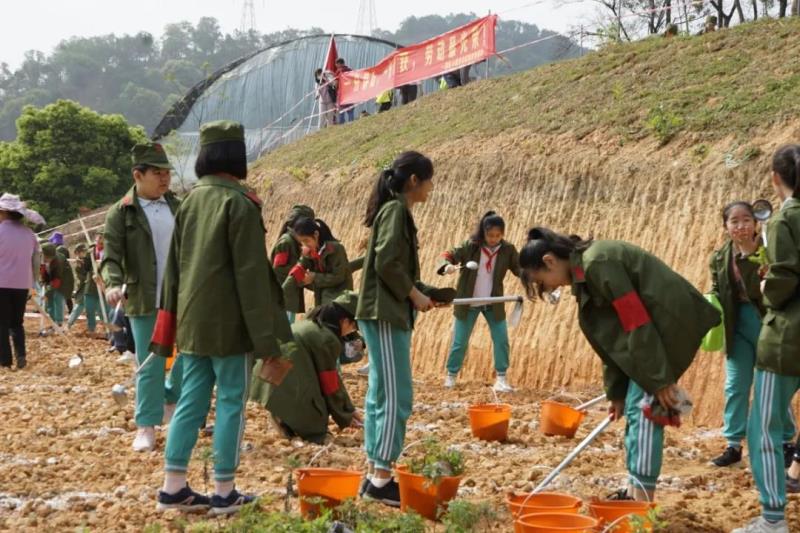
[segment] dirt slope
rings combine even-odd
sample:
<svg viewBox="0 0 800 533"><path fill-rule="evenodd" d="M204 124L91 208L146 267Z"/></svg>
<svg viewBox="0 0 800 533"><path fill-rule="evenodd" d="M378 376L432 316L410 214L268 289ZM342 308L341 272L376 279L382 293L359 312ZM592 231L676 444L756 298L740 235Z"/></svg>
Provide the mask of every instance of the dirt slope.
<svg viewBox="0 0 800 533"><path fill-rule="evenodd" d="M256 165L251 181L264 197L270 244L276 239L281 219L292 203L308 203L326 220L353 256L359 255L368 234L360 221L377 171L401 149L419 149L435 160L435 194L414 213L420 232L423 280L433 283L456 283L433 274L440 252L465 238L483 211L495 208L509 223L507 238L520 247L527 227L542 224L561 231L634 242L658 255L702 290L709 289L708 255L723 242L719 211L728 200L771 197L767 182L769 154L780 144L800 138L800 123L789 117L800 102L800 84L793 84L800 66L797 42L785 38L800 29L800 21L752 24L703 38L657 39L611 49L572 61L429 96L402 109L322 132L267 156ZM512 380L519 385L555 390L579 388L599 383L599 364L577 328L575 302L567 297L559 306L527 305L521 327L512 332ZM452 316L447 310L425 315L418 323L413 350L415 374L435 379L442 376L451 334ZM701 354L683 381L696 398L695 423L718 424L722 401L723 359L720 354ZM486 325L478 324L464 371L464 379L485 379L492 371L490 344ZM507 292L521 293L518 281L508 279ZM782 56L770 52L782 47Z"/></svg>

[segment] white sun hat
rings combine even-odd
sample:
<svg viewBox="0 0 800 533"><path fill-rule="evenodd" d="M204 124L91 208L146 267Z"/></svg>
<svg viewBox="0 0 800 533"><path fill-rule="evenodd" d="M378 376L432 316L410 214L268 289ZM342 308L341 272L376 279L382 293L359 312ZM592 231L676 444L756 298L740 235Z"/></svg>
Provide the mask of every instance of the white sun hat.
<svg viewBox="0 0 800 533"><path fill-rule="evenodd" d="M45 220L38 212L26 208L25 202L21 201L19 196L8 193L4 193L0 198L0 211L6 211L18 213L34 224L45 224Z"/></svg>

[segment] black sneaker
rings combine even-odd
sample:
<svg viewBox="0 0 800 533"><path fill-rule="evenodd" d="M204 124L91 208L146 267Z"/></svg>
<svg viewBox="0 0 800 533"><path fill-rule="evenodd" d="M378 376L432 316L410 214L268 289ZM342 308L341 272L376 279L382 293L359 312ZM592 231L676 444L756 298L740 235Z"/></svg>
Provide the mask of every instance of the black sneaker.
<svg viewBox="0 0 800 533"><path fill-rule="evenodd" d="M795 452L795 445L792 443L784 443L783 446L784 459L785 463L785 468L787 469L791 466Z"/></svg>
<svg viewBox="0 0 800 533"><path fill-rule="evenodd" d="M17 368L21 370L22 369L24 369L27 365L26 358L22 357L17 359Z"/></svg>
<svg viewBox="0 0 800 533"><path fill-rule="evenodd" d="M718 467L727 467L740 462L742 458L742 449L728 446L722 454L711 461L712 464Z"/></svg>
<svg viewBox="0 0 800 533"><path fill-rule="evenodd" d="M383 487L379 488L373 485L371 481L368 481L367 486L364 492L364 498L376 500L388 506L395 507L400 507L400 499L399 484L393 479L392 479Z"/></svg>
<svg viewBox="0 0 800 533"><path fill-rule="evenodd" d="M171 494L159 490L157 498L157 511L164 511L170 509L176 509L182 511L196 511L207 510L210 506L210 501L208 497L204 495L194 492L188 485L177 493Z"/></svg>
<svg viewBox="0 0 800 533"><path fill-rule="evenodd" d="M369 478L365 475L362 480L359 489L358 494L359 498L363 497L367 489L369 482Z"/></svg>
<svg viewBox="0 0 800 533"><path fill-rule="evenodd" d="M786 492L788 493L795 494L800 493L800 479L795 479L787 474L786 477Z"/></svg>
<svg viewBox="0 0 800 533"><path fill-rule="evenodd" d="M256 499L254 496L244 495L235 490L234 488L228 496L224 498L216 494L211 497L209 514L214 515L225 515L237 512L242 506L253 503Z"/></svg>
<svg viewBox="0 0 800 533"><path fill-rule="evenodd" d="M632 501L635 499L627 493L627 488L622 488L610 494L606 497L606 500L617 501Z"/></svg>

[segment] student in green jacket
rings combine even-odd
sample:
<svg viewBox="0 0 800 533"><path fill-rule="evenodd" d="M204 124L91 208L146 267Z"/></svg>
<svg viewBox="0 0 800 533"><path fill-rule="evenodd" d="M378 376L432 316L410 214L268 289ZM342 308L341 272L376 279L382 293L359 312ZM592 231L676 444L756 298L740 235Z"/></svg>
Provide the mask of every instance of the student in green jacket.
<svg viewBox="0 0 800 533"><path fill-rule="evenodd" d="M297 263L300 258L301 250L301 245L293 235L291 229L295 222L301 218L315 219L315 213L310 207L303 205L293 205L279 233L280 235L270 254L272 265L279 284L283 289L283 298L290 324L294 321L295 315L305 313L305 307L304 288L296 285L285 285L290 271Z"/></svg>
<svg viewBox="0 0 800 533"><path fill-rule="evenodd" d="M45 287L46 311L51 318L60 327L64 321L64 309L66 296L71 293L70 281L72 277L71 270L66 260L62 255L57 253L55 245L49 242L42 245L42 254L43 260L40 267L40 282Z"/></svg>
<svg viewBox="0 0 800 533"><path fill-rule="evenodd" d="M489 211L480 220L476 231L467 241L443 254L443 260L438 272L440 275L460 272L457 287L457 298L484 298L504 295L503 283L508 271L519 277L519 258L516 247L504 240L505 220L493 211ZM462 367L474 326L479 316L483 315L489 326L493 347L496 381L493 387L496 392L514 392L505 377L509 364L509 343L504 303L469 307L461 306L454 307L455 322L452 346L447 361L447 375L443 386L450 388L455 386L456 378ZM467 263L472 261L478 264L477 272L466 268Z"/></svg>
<svg viewBox="0 0 800 533"><path fill-rule="evenodd" d="M162 146L157 143L148 142L135 145L132 150L132 172L134 184L124 197L114 204L106 215L104 252L100 268L110 312L124 298L125 311L130 321L136 352L137 365L141 365L149 354L148 346L156 320L156 313L161 296L162 282L174 226L174 214L180 202L170 189L172 167ZM170 420L180 393L180 381L182 374L182 360L177 360L170 374L171 380L166 384L165 360L158 359L149 364L137 375L135 421L138 429L132 445L135 451L152 451L155 446L155 427ZM122 292L122 285L126 284L126 293Z"/></svg>
<svg viewBox="0 0 800 533"><path fill-rule="evenodd" d="M750 398L756 359L756 351L764 310L760 286L762 267L760 258L764 251L756 226L756 220L752 205L742 200L726 205L722 213L723 223L729 238L727 243L712 255L710 263L712 282L712 293L716 295L722 307L725 327L726 379L723 435L727 441L727 446L723 453L711 461L715 466L726 467L740 462L742 457L742 442L746 435ZM795 431L793 416L789 408L784 431L784 452L786 466L790 465L794 450L792 442Z"/></svg>
<svg viewBox="0 0 800 533"><path fill-rule="evenodd" d="M564 286L570 286L579 306L578 317L581 330L603 362L605 392L611 403L609 411L615 420L624 416L627 421L625 440L628 470L631 480L628 488L615 493L614 498L652 501L661 468L664 424L677 424L678 390L677 382L691 364L706 332L720 322L720 314L691 284L654 256L634 245L619 241L588 241L555 233L545 228L533 228L528 235L528 241L520 252L523 281L529 296L542 296Z"/></svg>
<svg viewBox="0 0 800 533"><path fill-rule="evenodd" d="M407 421L412 409L412 385L410 352L412 331L416 312L428 312L438 304L428 296L434 289L420 282L417 232L411 210L415 204L425 202L433 187L433 164L428 158L418 152L404 152L398 156L389 168L380 173L368 203L364 224L372 230L365 258L356 318L370 353L368 390L365 401L365 446L369 467L362 489L365 496L392 506L399 506L399 485L391 478L391 468L403 448Z"/></svg>
<svg viewBox="0 0 800 533"><path fill-rule="evenodd" d="M270 359L282 357L281 344L290 344L292 340L290 327L282 304L281 293L268 259L260 199L240 183L248 174L243 125L230 121L216 121L201 125L200 148L195 165L195 172L199 179L176 212L174 230L164 277L162 298L150 349L164 357L171 355L176 344L184 363L182 392L168 431L165 454L165 477L156 508L186 510L210 508L211 515L229 514L255 499L236 491L234 480L239 461L245 422L245 408L253 358ZM201 427L208 413L216 385L216 417L213 437L214 493L211 498L191 490L187 483L188 464Z"/></svg>
<svg viewBox="0 0 800 533"><path fill-rule="evenodd" d="M303 287L314 291L315 307L330 302L345 291L353 289L353 279L345 247L333 236L329 227L321 220L302 217L293 222L291 233L301 246L301 253L297 262L291 269L284 283L284 294Z"/></svg>
<svg viewBox="0 0 800 533"><path fill-rule="evenodd" d="M298 350L292 356L292 369L280 385L272 388L266 401L262 393L250 397L265 405L284 434L289 438L296 436L308 441L323 444L328 432L328 423L331 418L341 429L361 426L361 417L357 414L340 375L337 365L341 352L350 343L359 340L355 318L358 295L351 291L345 291L335 299L312 310L305 319L292 324L292 332ZM254 381L254 389L264 386Z"/></svg>
<svg viewBox="0 0 800 533"><path fill-rule="evenodd" d="M734 530L735 533L789 532L785 519L786 491L783 449L786 415L794 395L800 386L800 282L800 145L784 145L777 150L772 159L772 184L782 203L780 210L770 220L767 230L767 258L769 269L762 283L763 300L766 310L758 341L753 401L747 431L747 438L751 466L760 497L763 514L744 527Z"/></svg>
<svg viewBox="0 0 800 533"><path fill-rule="evenodd" d="M91 260L89 254L94 252L94 247L88 251L86 244L81 243L75 247L74 252L76 259L75 270L75 276L77 279L77 286L74 294L76 303L68 320L68 327L72 327L77 320L81 313L85 311L87 323L87 329L90 334L96 332L96 322L98 317L101 319L97 286L94 280L94 275Z"/></svg>

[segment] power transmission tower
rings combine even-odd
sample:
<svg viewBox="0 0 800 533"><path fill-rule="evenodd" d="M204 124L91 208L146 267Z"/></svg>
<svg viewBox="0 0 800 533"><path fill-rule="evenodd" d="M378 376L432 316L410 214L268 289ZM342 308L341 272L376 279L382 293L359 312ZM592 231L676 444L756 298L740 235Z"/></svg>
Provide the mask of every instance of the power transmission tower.
<svg viewBox="0 0 800 533"><path fill-rule="evenodd" d="M243 7L240 25L240 29L242 33L248 33L249 31L256 30L256 26L255 5L254 0L243 0Z"/></svg>
<svg viewBox="0 0 800 533"><path fill-rule="evenodd" d="M375 4L375 0L361 0L360 2L356 29L356 33L360 35L372 35L377 28L377 20Z"/></svg>

